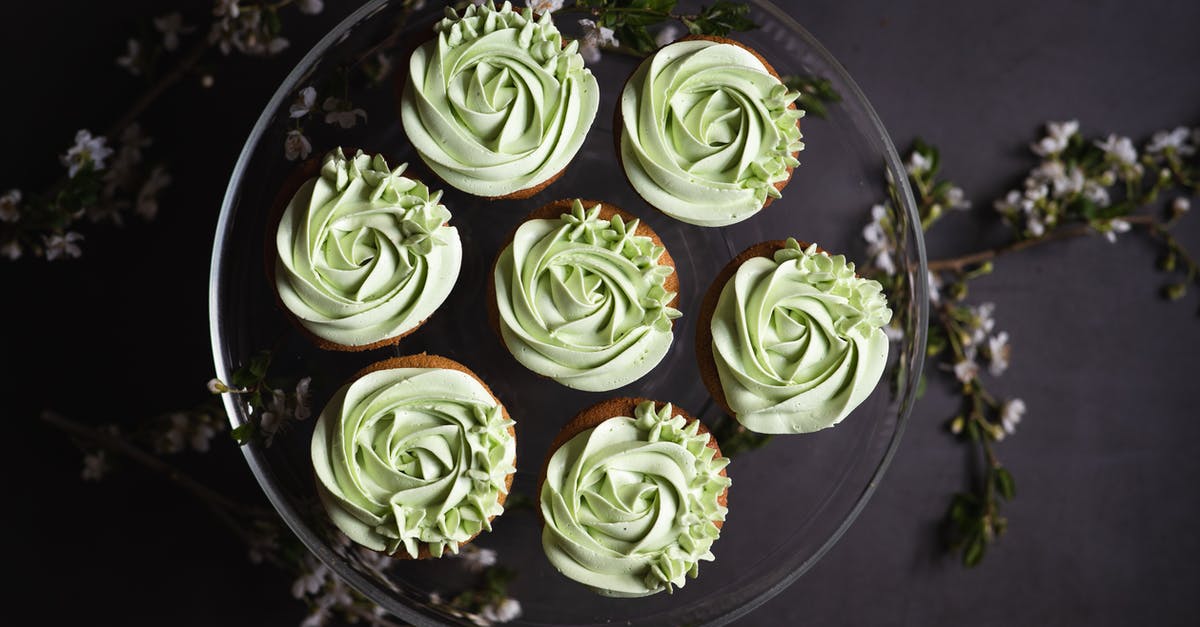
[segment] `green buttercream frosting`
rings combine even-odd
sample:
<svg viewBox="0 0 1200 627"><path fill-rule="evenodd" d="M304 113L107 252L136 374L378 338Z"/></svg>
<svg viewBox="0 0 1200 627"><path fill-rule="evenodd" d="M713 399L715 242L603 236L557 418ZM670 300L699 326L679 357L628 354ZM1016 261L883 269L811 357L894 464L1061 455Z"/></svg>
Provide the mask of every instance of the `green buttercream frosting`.
<svg viewBox="0 0 1200 627"><path fill-rule="evenodd" d="M617 214L610 221L599 217L601 204L586 210L579 200L574 200L571 211L556 219L535 219L524 222L497 260L494 275L500 329L504 342L516 359L529 369L569 387L589 391L607 391L637 380L656 366L666 354L673 339L673 321L681 313L668 305L676 296L662 287L674 268L657 262L665 251L646 236L635 235L639 220L625 221Z"/></svg>
<svg viewBox="0 0 1200 627"><path fill-rule="evenodd" d="M768 197L781 196L774 184L789 178L788 168L799 164L793 155L804 147L797 121L804 111L788 107L800 94L788 90L754 55L739 46L704 40L687 40L665 46L640 65L625 86L620 104L623 123L620 146L625 172L638 193L652 205L678 220L701 226L724 226L744 220L760 211Z"/></svg>
<svg viewBox="0 0 1200 627"><path fill-rule="evenodd" d="M506 492L506 477L514 472L515 440L508 430L513 424L482 384L464 372L437 368L396 368L372 372L339 389L317 420L310 449L323 503L334 524L357 544L392 554L402 548L411 557L424 545L435 558L447 550L457 554L459 545L482 531L491 531L489 519L504 512L498 498Z"/></svg>
<svg viewBox="0 0 1200 627"><path fill-rule="evenodd" d="M722 290L711 320L713 356L727 403L743 426L758 433L807 433L830 427L841 421L873 391L886 364L889 343L882 329L893 316L878 281L855 277L855 266L841 255L833 256L818 251L816 244L803 248L792 238L772 258L756 257L744 262Z"/></svg>
<svg viewBox="0 0 1200 627"><path fill-rule="evenodd" d="M436 25L437 38L416 49L409 62L409 79L401 101L401 117L406 134L424 161L444 180L462 191L481 196L501 196L540 185L563 170L577 153L597 113L599 88L578 51L578 41L565 45L548 12L535 19L531 9L514 10L508 1L497 9L491 1L483 5L468 5L461 16L447 8L447 17Z"/></svg>
<svg viewBox="0 0 1200 627"><path fill-rule="evenodd" d="M425 321L449 295L460 270L462 251L457 229L444 225L452 216L439 201L443 194L403 175L407 163L390 170L382 157L359 153L348 159L339 148L325 156L319 176L303 184L286 207L276 232L276 287L282 302L309 332L322 339L346 346L363 346L403 334Z"/></svg>
<svg viewBox="0 0 1200 627"><path fill-rule="evenodd" d="M717 500L730 484L729 478L719 473L730 461L707 446L711 435L698 432L699 422L674 415L671 403L657 410L653 401L639 403L633 417L615 416L573 437L550 457L539 502L545 522L541 539L545 553L556 570L608 597L640 597L685 585L685 575L698 576L698 562L714 560L710 548L721 532L713 521L725 521L726 510Z"/></svg>

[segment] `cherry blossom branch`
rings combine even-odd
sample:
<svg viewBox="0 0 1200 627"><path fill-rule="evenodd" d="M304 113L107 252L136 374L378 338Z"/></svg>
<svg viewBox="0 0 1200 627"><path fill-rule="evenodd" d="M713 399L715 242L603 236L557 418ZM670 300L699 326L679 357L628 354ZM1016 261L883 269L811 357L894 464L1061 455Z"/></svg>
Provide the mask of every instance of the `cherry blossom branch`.
<svg viewBox="0 0 1200 627"><path fill-rule="evenodd" d="M147 91L105 132L105 136L113 141L159 99L163 94L191 71L199 62L207 51L214 46L207 37L202 37L179 61L170 71L165 74Z"/></svg>
<svg viewBox="0 0 1200 627"><path fill-rule="evenodd" d="M1094 234L1095 230L1088 225L1078 224L1054 229L1042 237L1016 240L1006 244L955 257L929 261L928 270L935 273L948 271L961 272L967 267L986 262L1000 256L1039 246L1046 243L1065 240ZM1152 232L1157 231L1157 222L1153 216L1145 215L1137 215L1123 218L1129 225L1147 227Z"/></svg>
<svg viewBox="0 0 1200 627"><path fill-rule="evenodd" d="M51 412L43 412L40 418L50 426L105 450L118 454L166 478L206 503L219 507L229 512L244 512L252 516L261 517L271 515L263 508L234 501L199 482L172 465L121 438L72 420Z"/></svg>

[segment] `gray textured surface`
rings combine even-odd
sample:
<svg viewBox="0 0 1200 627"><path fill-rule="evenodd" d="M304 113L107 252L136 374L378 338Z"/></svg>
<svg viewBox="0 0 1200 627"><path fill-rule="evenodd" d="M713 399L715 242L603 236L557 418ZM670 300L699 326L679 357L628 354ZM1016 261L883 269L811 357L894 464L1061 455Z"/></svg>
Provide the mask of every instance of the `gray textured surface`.
<svg viewBox="0 0 1200 627"><path fill-rule="evenodd" d="M1195 294L1174 305L1158 300L1153 246L1132 236L1114 246L1095 238L1002 260L996 275L977 282L973 299L996 301L998 324L1014 337L1013 369L993 386L1000 393L1022 396L1031 407L1016 436L997 449L1017 477L1019 497L1006 511L1012 530L978 570L967 571L939 554L933 531L950 493L964 486L965 453L939 427L956 410L949 388L936 383L918 406L893 466L857 524L809 575L739 624L886 625L1195 624L1200 618L1200 548L1197 537L1200 422L1193 404L1200 331ZM78 484L78 455L28 417L45 404L92 422L125 420L170 408L209 376L204 298L209 237L224 181L254 115L299 53L354 3L329 0L326 14L292 32L294 48L275 62L244 61L240 75L219 74L217 90L178 89L147 120L171 161L177 180L160 224L96 233L85 262L73 265L0 267L0 278L12 294L36 296L5 309L0 355L20 355L27 365L2 382L24 446L5 459L20 507L15 536L23 540L15 568L28 573L29 605L48 608L51 624L84 620L127 625L296 624L302 614L283 575L245 564L242 550L209 523L203 510L153 479L130 476L97 487ZM978 209L949 218L935 230L929 246L934 257L973 250L1002 236L989 202L1017 183L1033 162L1025 149L1043 120L1079 116L1087 132L1117 132L1141 139L1160 127L1200 123L1199 2L1054 2L992 3L790 0L784 5L846 65L875 105L902 150L918 134L941 146L947 174L965 188ZM164 11L157 2L78 5L76 19L64 23L53 5L7 5L3 10L5 72L18 91L5 100L6 140L26 148L0 158L5 186L40 177L77 126L103 127L137 86L105 67L138 16ZM219 471L194 469L246 496L258 493L235 451L216 452ZM1183 226L1182 239L1200 252L1200 215ZM197 17L208 3L196 1L184 8Z"/></svg>

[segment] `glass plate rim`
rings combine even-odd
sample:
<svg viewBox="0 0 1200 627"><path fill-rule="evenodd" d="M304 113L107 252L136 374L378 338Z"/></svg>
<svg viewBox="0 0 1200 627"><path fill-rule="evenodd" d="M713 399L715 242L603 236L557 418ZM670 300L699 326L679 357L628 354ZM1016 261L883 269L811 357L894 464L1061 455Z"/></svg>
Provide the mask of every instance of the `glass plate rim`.
<svg viewBox="0 0 1200 627"><path fill-rule="evenodd" d="M215 231L209 278L209 305L210 337L216 374L221 380L229 380L228 356L222 337L223 322L218 281L223 269L224 245L232 228L232 217L239 193L238 188L258 144L268 130L276 112L326 52L339 42L348 28L363 21L396 0L371 0L348 15L323 36L295 65L272 95L251 130L231 172ZM741 605L710 621L708 625L723 625L743 617L791 585L821 559L841 538L857 518L875 491L897 450L915 402L915 384L923 370L927 335L918 331L914 342L912 367L909 373L895 428L883 456L847 516L818 550L794 570ZM884 149L885 165L897 184L900 202L912 225L920 224L920 217L899 155L881 119L854 79L835 57L804 27L769 0L746 0L792 31L838 75L838 79L849 89L851 99L862 106ZM309 530L298 522L299 516L267 478L270 472L257 447L241 446L242 451L248 465L269 500L291 530L311 552L335 573L357 590L375 591L378 587L374 582L347 567ZM390 602L383 593L369 596L393 614L417 625L438 625L430 617L409 606ZM928 321L927 281L911 281L917 305L914 329L926 329ZM927 259L923 234L919 229L912 232L917 257L916 276L927 276ZM222 399L228 419L235 428L245 422L243 411L232 395L224 395Z"/></svg>

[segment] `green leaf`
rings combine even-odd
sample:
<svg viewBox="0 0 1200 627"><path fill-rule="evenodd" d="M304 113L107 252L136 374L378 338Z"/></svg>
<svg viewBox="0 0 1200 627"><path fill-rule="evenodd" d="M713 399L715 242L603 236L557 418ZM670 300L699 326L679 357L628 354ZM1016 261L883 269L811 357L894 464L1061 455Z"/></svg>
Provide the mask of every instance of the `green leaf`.
<svg viewBox="0 0 1200 627"><path fill-rule="evenodd" d="M995 486L997 490L1004 499L1010 501L1015 497L1015 482L1010 472L1006 468L1000 467L995 469L994 478Z"/></svg>
<svg viewBox="0 0 1200 627"><path fill-rule="evenodd" d="M231 435L238 445L244 445L251 441L257 431L255 426L253 423L247 422L235 428L231 431Z"/></svg>
<svg viewBox="0 0 1200 627"><path fill-rule="evenodd" d="M759 26L748 17L749 6L724 0L720 0L709 7L703 7L693 20L683 20L692 34L721 36L725 36L734 31L742 31L754 29Z"/></svg>
<svg viewBox="0 0 1200 627"><path fill-rule="evenodd" d="M251 361L249 365L249 371L260 380L266 376L269 367L272 359L272 352L264 350L259 352Z"/></svg>
<svg viewBox="0 0 1200 627"><path fill-rule="evenodd" d="M648 54L654 51L658 47L653 37L649 33L645 26L624 24L614 28L614 34L621 45L628 47L641 54Z"/></svg>
<svg viewBox="0 0 1200 627"><path fill-rule="evenodd" d="M973 567L979 564L983 559L986 547L986 542L982 534L979 533L972 536L968 542L963 552L962 559L964 566L969 567Z"/></svg>

